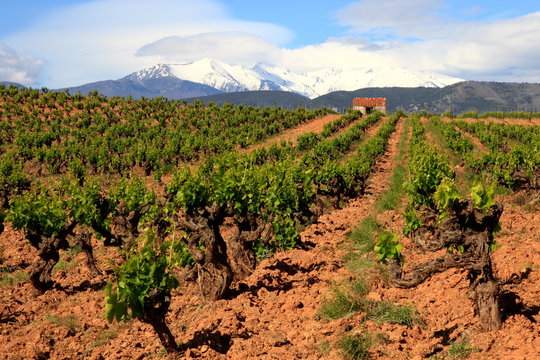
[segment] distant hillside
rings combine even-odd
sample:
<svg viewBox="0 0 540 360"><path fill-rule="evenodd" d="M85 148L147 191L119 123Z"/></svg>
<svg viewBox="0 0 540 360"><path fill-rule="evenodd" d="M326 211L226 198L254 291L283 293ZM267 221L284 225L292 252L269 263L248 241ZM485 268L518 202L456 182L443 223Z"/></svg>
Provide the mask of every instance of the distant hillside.
<svg viewBox="0 0 540 360"><path fill-rule="evenodd" d="M311 107L331 106L341 109L350 107L352 98L357 97L384 97L388 99L388 111L393 112L400 108L407 112L416 112L425 109L434 113L439 113L449 110L458 113L474 110L481 112L496 111L512 111L516 110L529 111L540 111L540 84L519 83L473 82L469 81L455 84L442 88L369 88L352 91L340 91L327 94L312 100Z"/></svg>
<svg viewBox="0 0 540 360"><path fill-rule="evenodd" d="M4 81L0 81L0 85L4 85L7 89L8 88L13 85L14 86L21 87L19 88L23 88L26 87L18 83Z"/></svg>
<svg viewBox="0 0 540 360"><path fill-rule="evenodd" d="M224 103L252 105L257 107L278 106L285 108L294 108L302 106L308 108L327 107L342 111L350 108L354 97L387 97L387 109L390 113L402 108L405 112L417 112L425 109L433 113L440 113L449 110L457 114L473 110L480 112L499 111L540 111L540 84L526 83L510 83L465 81L441 88L431 87L395 87L367 88L351 91L337 91L312 99L294 92L284 91L248 91L221 93L218 89L206 85L169 76L150 77L139 79L133 76L128 76L121 79L96 82L76 87L67 88L70 94L79 93L86 94L95 90L106 96L130 96L136 99L143 97L152 98L160 96L172 99L186 99L189 103L197 99L205 103L212 102L220 105ZM6 86L14 85L22 87L22 85L8 82L0 82Z"/></svg>
<svg viewBox="0 0 540 360"><path fill-rule="evenodd" d="M312 101L306 97L296 93L285 91L241 91L243 92L229 93L225 93L201 97L195 97L186 100L191 103L196 100L199 100L205 103L213 102L219 105L226 103L237 105L241 104L245 105L249 105L257 107L273 106L277 106L288 109L293 109L299 107L311 107Z"/></svg>
<svg viewBox="0 0 540 360"><path fill-rule="evenodd" d="M227 102L234 104L245 104L257 106L271 106L279 104L284 107L304 106L309 108L328 107L343 111L351 106L353 97L384 97L388 99L387 109L390 113L402 108L405 112L416 112L426 109L430 112L439 113L450 110L457 114L473 110L481 112L496 111L540 111L540 84L518 83L476 82L460 82L443 88L401 88L397 87L377 88L368 88L351 91L339 91L330 93L311 100L290 92L279 92L279 98L272 98L272 92L264 91L258 91L234 93L229 93L197 98L203 102L213 102L220 104Z"/></svg>
<svg viewBox="0 0 540 360"><path fill-rule="evenodd" d="M110 97L116 96L131 97L137 99L143 97L152 98L161 96L172 99L181 99L189 97L211 95L221 93L216 89L206 85L178 79L173 77L164 77L141 80L134 80L126 77L118 80L109 80L85 84L80 86L67 88L70 94L75 94L79 92L84 95L96 90L101 94Z"/></svg>

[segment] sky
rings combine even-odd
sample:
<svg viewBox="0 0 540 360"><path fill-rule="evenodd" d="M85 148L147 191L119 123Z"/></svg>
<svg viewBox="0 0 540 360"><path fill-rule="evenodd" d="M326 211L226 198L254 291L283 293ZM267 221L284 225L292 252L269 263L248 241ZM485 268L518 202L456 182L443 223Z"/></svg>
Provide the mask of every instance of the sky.
<svg viewBox="0 0 540 360"><path fill-rule="evenodd" d="M184 63L210 57L234 65L252 66L259 62L301 72L333 67L348 68L398 67L448 75L468 80L540 82L540 2L536 0L503 1L499 0L361 0L274 0L268 1L236 0L0 0L0 81L10 81L29 86L55 88L80 85L89 82L119 78L158 63Z"/></svg>

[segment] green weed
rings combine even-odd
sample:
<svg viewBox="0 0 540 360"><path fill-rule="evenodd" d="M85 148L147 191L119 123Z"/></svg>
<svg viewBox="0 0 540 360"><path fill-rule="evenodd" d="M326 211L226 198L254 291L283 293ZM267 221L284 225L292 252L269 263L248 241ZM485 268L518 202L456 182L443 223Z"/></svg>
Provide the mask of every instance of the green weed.
<svg viewBox="0 0 540 360"><path fill-rule="evenodd" d="M359 333L348 333L342 336L337 345L341 352L344 357L351 360L356 360L365 359L369 356L368 350L373 344L373 339L371 335L367 332L361 332Z"/></svg>
<svg viewBox="0 0 540 360"><path fill-rule="evenodd" d="M419 317L415 308L411 306L401 306L390 302L382 301L372 301L368 310L368 319L378 323L388 323L404 325L411 327L415 322L420 324L423 322Z"/></svg>
<svg viewBox="0 0 540 360"><path fill-rule="evenodd" d="M9 271L11 269L3 269L1 272L5 274L0 275L0 287L5 286L10 286L15 285L19 283L28 281L30 277L29 278L29 274L25 271L21 270L15 271L13 272Z"/></svg>
<svg viewBox="0 0 540 360"><path fill-rule="evenodd" d="M374 233L380 229L380 225L376 222L378 221L372 215L361 220L357 227L353 229L349 235L350 240L354 243L353 249L361 254L364 254L373 251L375 245L374 238L375 237Z"/></svg>
<svg viewBox="0 0 540 360"><path fill-rule="evenodd" d="M448 355L452 358L464 358L468 357L471 352L476 351L480 351L482 350L478 347L469 345L468 337L464 337L458 342L452 344L448 349Z"/></svg>
<svg viewBox="0 0 540 360"><path fill-rule="evenodd" d="M69 314L71 315L63 316L50 316L45 318L45 320L58 325L63 326L67 328L71 334L75 334L81 331L81 326L79 325L77 317L73 314Z"/></svg>

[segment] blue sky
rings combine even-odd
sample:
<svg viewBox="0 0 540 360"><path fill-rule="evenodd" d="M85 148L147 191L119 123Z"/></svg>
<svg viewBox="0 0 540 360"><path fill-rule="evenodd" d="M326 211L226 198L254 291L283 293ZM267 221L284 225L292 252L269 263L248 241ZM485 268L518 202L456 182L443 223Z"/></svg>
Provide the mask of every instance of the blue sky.
<svg viewBox="0 0 540 360"><path fill-rule="evenodd" d="M331 1L275 0L265 2L249 0L31 0L0 0L0 12L4 15L0 27L0 81L7 80L34 86L60 87L107 79L115 79L159 62L188 62L204 57L213 57L231 64L252 65L259 61L297 71L315 70L328 67L358 68L394 66L445 74L469 80L486 80L540 82L540 3L536 0L513 1L417 0L335 0Z"/></svg>

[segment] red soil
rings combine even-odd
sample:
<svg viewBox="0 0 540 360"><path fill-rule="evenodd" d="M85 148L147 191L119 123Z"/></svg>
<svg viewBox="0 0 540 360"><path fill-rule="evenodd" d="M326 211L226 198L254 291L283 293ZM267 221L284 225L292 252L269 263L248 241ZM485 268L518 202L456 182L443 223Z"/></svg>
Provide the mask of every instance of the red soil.
<svg viewBox="0 0 540 360"><path fill-rule="evenodd" d="M271 146L273 144L279 144L283 141L288 142L290 141L294 145L298 136L306 133L313 132L317 133L322 131L326 123L331 123L343 115L337 114L331 114L318 118L302 124L294 128L287 130L280 134L272 137L262 142L249 147L243 151L251 151Z"/></svg>
<svg viewBox="0 0 540 360"><path fill-rule="evenodd" d="M536 126L540 126L540 119L536 118L528 119L509 119L488 118L482 119L470 118L466 118L464 119L458 119L468 122L473 122L482 121L487 123L491 122L496 123L500 123L512 125ZM452 120L452 119L444 118L446 119L442 119L446 121Z"/></svg>

